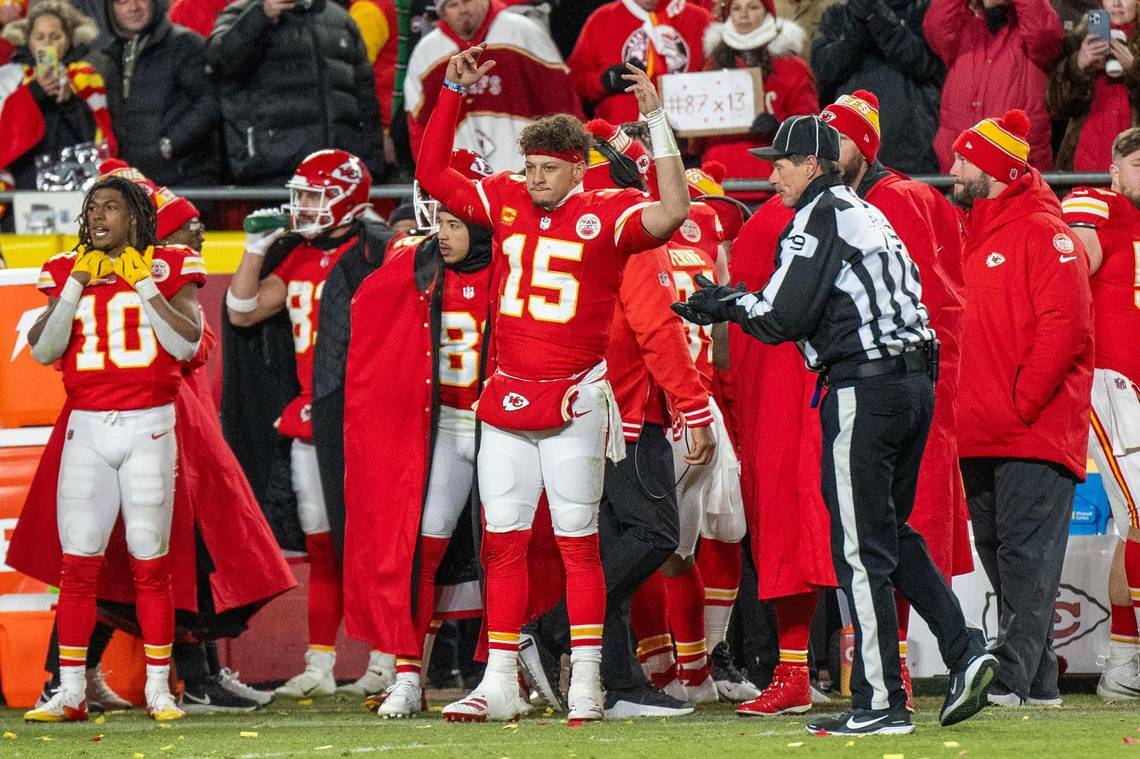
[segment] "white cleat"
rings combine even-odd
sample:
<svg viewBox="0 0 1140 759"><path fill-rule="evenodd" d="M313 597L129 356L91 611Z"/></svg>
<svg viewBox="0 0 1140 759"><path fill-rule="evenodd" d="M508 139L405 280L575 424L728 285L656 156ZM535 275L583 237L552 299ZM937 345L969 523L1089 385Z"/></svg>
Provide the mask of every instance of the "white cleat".
<svg viewBox="0 0 1140 759"><path fill-rule="evenodd" d="M305 653L306 667L302 673L292 678L274 691L277 696L302 699L311 697L332 696L336 691L336 686L332 671L335 663L335 653L331 652L310 650Z"/></svg>
<svg viewBox="0 0 1140 759"><path fill-rule="evenodd" d="M65 722L88 721L88 707L84 693L71 693L61 688L42 704L24 714L23 719L28 722Z"/></svg>
<svg viewBox="0 0 1140 759"><path fill-rule="evenodd" d="M185 713L178 705L176 700L166 687L159 689L146 691L147 714L157 721L167 721L180 719L184 717Z"/></svg>
<svg viewBox="0 0 1140 759"><path fill-rule="evenodd" d="M363 675L355 681L335 688L338 694L354 696L363 698L384 692L395 683L395 656L375 651L371 651L367 668Z"/></svg>
<svg viewBox="0 0 1140 759"><path fill-rule="evenodd" d="M516 678L512 675L487 672L482 681L467 697L444 707L443 714L448 722L514 721L518 719L526 709L519 697L519 689Z"/></svg>
<svg viewBox="0 0 1140 759"><path fill-rule="evenodd" d="M131 709L132 704L113 690L105 681L104 674L99 667L86 669L86 698L91 708L96 711L105 711Z"/></svg>
<svg viewBox="0 0 1140 759"><path fill-rule="evenodd" d="M384 699L377 709L377 715L385 719L394 718L411 718L420 712L423 701L423 691L419 684L410 679L397 679L395 683L387 688Z"/></svg>
<svg viewBox="0 0 1140 759"><path fill-rule="evenodd" d="M567 721L595 721L602 720L604 716L604 699L599 678L580 677L576 680L571 682L567 695L568 710Z"/></svg>
<svg viewBox="0 0 1140 759"><path fill-rule="evenodd" d="M223 689L237 696L251 700L262 706L266 706L274 700L274 692L256 689L242 682L239 677L239 673L223 667L219 674L219 683Z"/></svg>
<svg viewBox="0 0 1140 759"><path fill-rule="evenodd" d="M718 702L718 689L710 674L702 683L694 686L686 685L682 686L686 697L681 699L693 705L712 703Z"/></svg>
<svg viewBox="0 0 1140 759"><path fill-rule="evenodd" d="M1097 686L1097 693L1102 699L1119 701L1140 699L1140 654L1117 666L1110 668L1106 667Z"/></svg>

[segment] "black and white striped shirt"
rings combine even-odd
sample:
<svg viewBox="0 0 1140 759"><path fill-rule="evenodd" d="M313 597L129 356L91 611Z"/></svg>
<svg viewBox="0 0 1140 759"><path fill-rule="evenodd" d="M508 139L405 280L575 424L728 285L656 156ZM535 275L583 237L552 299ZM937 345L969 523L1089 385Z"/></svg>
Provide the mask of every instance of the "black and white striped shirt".
<svg viewBox="0 0 1140 759"><path fill-rule="evenodd" d="M776 271L761 291L744 295L733 304L731 317L749 333L765 343L797 342L809 368L818 371L844 361L872 360L898 355L935 337L922 301L918 271L897 234L880 211L861 199L837 177L818 177L807 188L797 204L797 214L778 240Z"/></svg>

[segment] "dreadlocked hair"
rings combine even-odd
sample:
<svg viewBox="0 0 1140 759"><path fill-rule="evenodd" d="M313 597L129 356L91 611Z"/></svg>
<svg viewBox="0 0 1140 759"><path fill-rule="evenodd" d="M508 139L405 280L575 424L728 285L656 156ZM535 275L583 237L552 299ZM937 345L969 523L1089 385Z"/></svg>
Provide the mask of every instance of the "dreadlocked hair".
<svg viewBox="0 0 1140 759"><path fill-rule="evenodd" d="M140 251L157 244L157 220L155 208L149 196L141 186L123 176L109 175L100 178L86 193L79 218L79 243L87 247L93 247L87 220L87 213L90 202L95 192L102 189L112 189L118 191L122 196L134 225L129 235L129 245Z"/></svg>

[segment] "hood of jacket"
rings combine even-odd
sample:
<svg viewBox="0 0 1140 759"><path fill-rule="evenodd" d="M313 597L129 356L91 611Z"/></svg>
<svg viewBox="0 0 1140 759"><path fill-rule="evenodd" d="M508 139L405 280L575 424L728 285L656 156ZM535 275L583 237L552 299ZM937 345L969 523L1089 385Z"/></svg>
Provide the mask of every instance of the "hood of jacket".
<svg viewBox="0 0 1140 759"><path fill-rule="evenodd" d="M807 34L803 28L795 22L787 19L777 19L777 36L765 46L769 54L773 56L794 55L802 55L807 47ZM705 56L708 57L717 46L723 41L725 22L714 22L709 24L703 35L702 43Z"/></svg>
<svg viewBox="0 0 1140 759"><path fill-rule="evenodd" d="M129 34L122 29L115 19L113 8L115 0L104 0L103 11L106 22L106 28L110 30L116 41L127 40L137 36L149 36L151 40L158 39L170 30L171 26L168 16L169 0L150 0L152 11L150 21L137 35Z"/></svg>
<svg viewBox="0 0 1140 759"><path fill-rule="evenodd" d="M1061 203L1038 171L1031 168L1027 173L1012 183L995 199L976 199L969 216L969 238L976 239L988 235L1005 226L1022 221L1028 216L1037 213L1045 213L1061 218Z"/></svg>

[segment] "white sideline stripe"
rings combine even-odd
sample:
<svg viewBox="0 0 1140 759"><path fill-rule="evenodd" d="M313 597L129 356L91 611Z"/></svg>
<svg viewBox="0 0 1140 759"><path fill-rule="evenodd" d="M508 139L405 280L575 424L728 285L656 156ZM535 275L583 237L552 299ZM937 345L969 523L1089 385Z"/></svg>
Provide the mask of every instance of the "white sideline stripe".
<svg viewBox="0 0 1140 759"><path fill-rule="evenodd" d="M889 709L889 695L883 676L883 668L878 642L878 628L868 575L860 556L857 524L854 509L850 462L852 433L856 415L856 401L855 388L847 387L837 390L839 432L833 444L833 452L838 508L844 536L843 547L845 559L852 570L852 600L862 635L861 651L865 676L872 690L871 709Z"/></svg>

